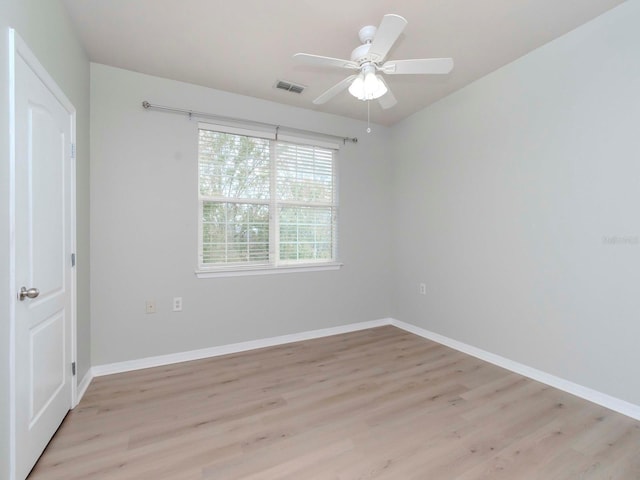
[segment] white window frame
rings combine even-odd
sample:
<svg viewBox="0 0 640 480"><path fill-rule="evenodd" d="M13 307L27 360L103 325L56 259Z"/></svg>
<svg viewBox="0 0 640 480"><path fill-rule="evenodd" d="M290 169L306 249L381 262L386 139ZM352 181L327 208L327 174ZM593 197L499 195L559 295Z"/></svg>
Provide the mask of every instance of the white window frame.
<svg viewBox="0 0 640 480"><path fill-rule="evenodd" d="M219 277L307 272L316 271L337 270L341 268L343 264L337 260L338 252L337 218L334 219L334 229L332 242L333 254L333 259L329 261L321 260L304 263L279 261L279 216L277 210L278 206L295 204L296 202L279 201L274 193L276 189L276 149L274 143L270 147L270 197L268 201L250 201L256 204L263 203L269 205L270 216L269 231L269 263L251 264L236 264L205 266L202 261L203 243L203 200L200 195L199 184L199 167L196 173L197 177L198 227L197 268L195 272L197 278L214 278ZM277 132L253 129L244 126L224 125L199 122L196 133L198 137L201 129L224 133L267 139L271 142L281 142L293 143L330 149L335 151L333 155L333 174L334 178L332 207L336 216L339 208L338 197L338 184L337 153L339 149L339 144L320 139L283 134L278 135Z"/></svg>

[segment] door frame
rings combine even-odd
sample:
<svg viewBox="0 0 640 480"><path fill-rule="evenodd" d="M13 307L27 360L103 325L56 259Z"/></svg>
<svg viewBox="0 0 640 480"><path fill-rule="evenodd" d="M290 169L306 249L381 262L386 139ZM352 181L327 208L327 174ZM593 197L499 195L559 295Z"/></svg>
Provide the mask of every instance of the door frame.
<svg viewBox="0 0 640 480"><path fill-rule="evenodd" d="M70 223L71 251L76 253L76 109L15 30L9 28L9 132L10 142L9 165L9 274L9 325L10 329L9 342L9 362L10 366L9 379L10 405L10 480L21 480L16 478L16 376L17 378L15 345L16 339L16 241L16 161L16 97L15 93L16 83L16 62L19 57L23 60L56 98L69 114L71 125L71 143L73 147L68 176L71 200L69 219ZM77 362L77 290L76 267L71 267L70 271L71 281L71 306L69 315L71 344L71 362ZM71 378L71 390L70 409L75 408L78 402L77 393L77 380L79 376L76 369L76 375Z"/></svg>

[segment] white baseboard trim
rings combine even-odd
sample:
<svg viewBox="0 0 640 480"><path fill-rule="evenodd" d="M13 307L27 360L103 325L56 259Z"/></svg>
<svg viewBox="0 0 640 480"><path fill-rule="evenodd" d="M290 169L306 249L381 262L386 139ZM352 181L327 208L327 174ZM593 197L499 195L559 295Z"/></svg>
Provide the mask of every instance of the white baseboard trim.
<svg viewBox="0 0 640 480"><path fill-rule="evenodd" d="M76 394L75 403L73 406L74 409L78 405L86 392L86 391L94 377L93 368L89 368L89 369L86 373L83 378L78 385L76 390Z"/></svg>
<svg viewBox="0 0 640 480"><path fill-rule="evenodd" d="M640 421L640 406L578 384L506 358L413 325L396 319L390 319L390 324L409 332L496 365L511 371L579 397Z"/></svg>
<svg viewBox="0 0 640 480"><path fill-rule="evenodd" d="M391 319L387 318L310 331L231 344L195 350L175 353L95 366L91 370L94 377L142 369L207 358L285 344L357 331L391 324Z"/></svg>
<svg viewBox="0 0 640 480"><path fill-rule="evenodd" d="M218 356L324 337L388 325L392 325L403 330L433 341L501 367L584 399L640 421L640 406L578 384L470 345L393 318L375 320L292 334L170 354L95 366L89 369L78 386L77 401L78 404L94 377L113 374Z"/></svg>

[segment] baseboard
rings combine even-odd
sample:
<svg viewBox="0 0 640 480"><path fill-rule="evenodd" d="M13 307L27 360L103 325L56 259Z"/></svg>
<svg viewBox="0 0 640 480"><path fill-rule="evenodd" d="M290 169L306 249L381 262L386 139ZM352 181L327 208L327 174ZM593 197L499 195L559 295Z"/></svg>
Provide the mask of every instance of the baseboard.
<svg viewBox="0 0 640 480"><path fill-rule="evenodd" d="M640 421L640 406L578 384L506 358L427 330L395 319L390 319L390 324L409 332L496 365L511 371L579 397Z"/></svg>
<svg viewBox="0 0 640 480"><path fill-rule="evenodd" d="M166 365L218 356L290 343L335 335L373 328L391 324L391 319L386 319L368 321L322 329L250 341L170 354L95 366L91 370L94 377Z"/></svg>
<svg viewBox="0 0 640 480"><path fill-rule="evenodd" d="M255 340L183 352L95 366L90 369L78 386L77 402L79 402L94 377L160 366L218 356L324 337L388 325L392 325L406 331L441 344L566 392L640 421L640 406L578 384L470 345L393 318L385 318L377 320L355 323L341 326Z"/></svg>
<svg viewBox="0 0 640 480"><path fill-rule="evenodd" d="M84 376L80 382L77 387L74 408L79 404L86 391L94 377L93 368L89 368L89 369Z"/></svg>

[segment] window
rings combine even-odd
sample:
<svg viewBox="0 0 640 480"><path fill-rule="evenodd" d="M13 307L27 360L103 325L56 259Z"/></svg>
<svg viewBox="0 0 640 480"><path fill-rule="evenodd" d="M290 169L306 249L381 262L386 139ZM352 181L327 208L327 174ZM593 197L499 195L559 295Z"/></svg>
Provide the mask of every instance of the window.
<svg viewBox="0 0 640 480"><path fill-rule="evenodd" d="M198 143L199 183L199 272L227 272L289 270L300 268L327 266L337 268L336 257L337 224L336 149L314 142L287 137L278 139L266 132L255 132L242 129L200 123Z"/></svg>

